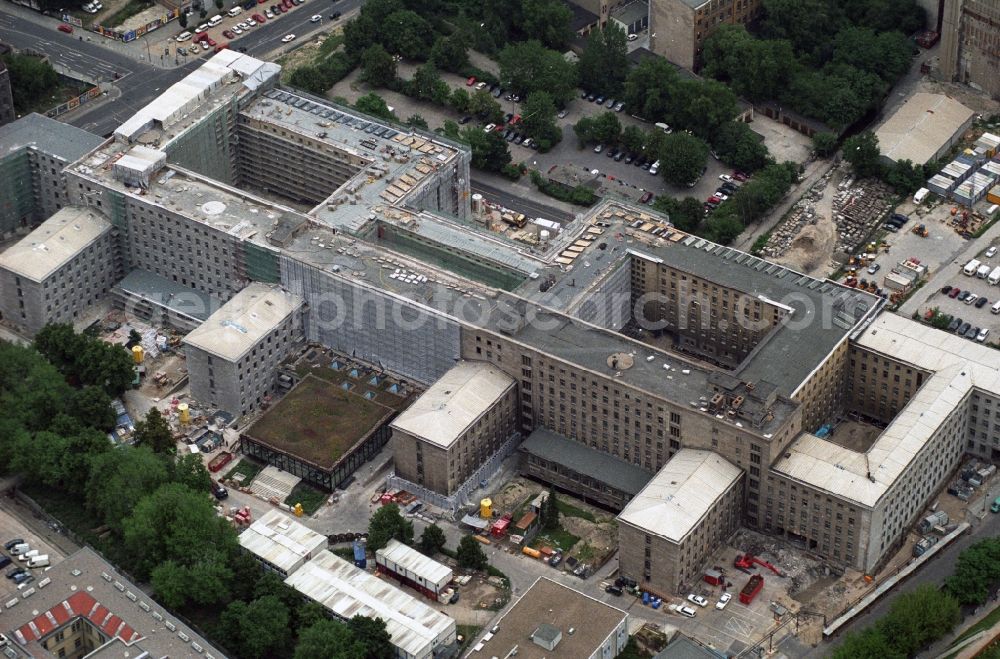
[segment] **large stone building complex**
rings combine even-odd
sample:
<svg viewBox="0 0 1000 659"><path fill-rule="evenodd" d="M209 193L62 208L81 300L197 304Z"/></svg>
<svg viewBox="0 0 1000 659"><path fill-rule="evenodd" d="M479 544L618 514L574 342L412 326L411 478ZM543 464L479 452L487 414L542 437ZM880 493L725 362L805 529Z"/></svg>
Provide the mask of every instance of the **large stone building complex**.
<svg viewBox="0 0 1000 659"><path fill-rule="evenodd" d="M648 589L667 591L692 578L704 556L739 524L775 534L830 559L868 572L879 567L965 452L992 457L1000 438L987 414L999 393L997 353L882 312L882 298L819 279L676 230L663 216L607 199L539 247L487 232L474 222L469 204L469 153L464 147L277 87L278 66L227 50L216 55L64 170L72 202L109 223L125 275L114 295L159 318L202 326L188 336L189 369L199 395L243 414L265 399L284 349L299 336L428 389L394 424L399 484L441 506L457 509L521 439L528 474L623 512L624 570ZM839 445L838 424L848 421L866 424L874 441L865 447ZM665 528L655 511L690 496L685 518ZM35 324L57 317L38 296L24 296ZM312 455L303 467L333 465L332 455ZM60 257L73 267L90 255L82 249ZM729 4L705 6L717 24ZM394 411L387 409L374 426L387 429ZM386 436L376 429L369 445L380 446Z"/></svg>
<svg viewBox="0 0 1000 659"><path fill-rule="evenodd" d="M965 83L989 93L993 98L1000 98L1000 0L944 0L941 18L941 42L939 60L939 72L945 79Z"/></svg>
<svg viewBox="0 0 1000 659"><path fill-rule="evenodd" d="M720 24L747 24L759 17L762 10L761 0L650 0L649 14L650 50L687 69L694 69L699 66L699 59L703 43Z"/></svg>

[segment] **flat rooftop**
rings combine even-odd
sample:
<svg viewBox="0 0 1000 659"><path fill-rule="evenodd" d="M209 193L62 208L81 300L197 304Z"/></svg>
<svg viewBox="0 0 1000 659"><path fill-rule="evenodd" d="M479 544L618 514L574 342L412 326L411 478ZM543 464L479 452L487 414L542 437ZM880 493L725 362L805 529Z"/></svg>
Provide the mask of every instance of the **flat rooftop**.
<svg viewBox="0 0 1000 659"><path fill-rule="evenodd" d="M314 531L277 509L272 509L256 520L238 536L241 547L285 574L291 573L301 561L310 559L320 551L327 548L327 537Z"/></svg>
<svg viewBox="0 0 1000 659"><path fill-rule="evenodd" d="M390 539L386 546L376 551L376 561L387 561L388 566L402 570L403 575L411 579L415 576L428 584L443 587L451 581L454 571L449 567L431 558L417 550L395 539Z"/></svg>
<svg viewBox="0 0 1000 659"><path fill-rule="evenodd" d="M520 445L520 450L547 460L556 462L576 472L593 478L618 490L634 495L640 492L654 475L635 465L588 446L583 443L569 439L543 428L536 428Z"/></svg>
<svg viewBox="0 0 1000 659"><path fill-rule="evenodd" d="M7 605L0 620L0 628L15 648L23 649L33 656L50 656L37 641L75 620L85 620L109 639L107 647L118 649L117 656L141 656L145 653L157 657L199 657L222 659L225 655L149 597L144 591L116 572L114 568L91 549L85 547L49 568L26 590L18 590L13 582L6 580L0 584L0 596Z"/></svg>
<svg viewBox="0 0 1000 659"><path fill-rule="evenodd" d="M25 237L0 254L0 266L16 274L37 282L42 282L71 260L83 250L111 229L111 224L101 215L91 209L76 207L65 207L58 211Z"/></svg>
<svg viewBox="0 0 1000 659"><path fill-rule="evenodd" d="M420 659L430 658L433 651L455 642L456 629L455 620L387 582L324 550L285 580L286 584L308 598L319 603L340 619L349 620L355 616L378 617L384 620L393 645L410 656Z"/></svg>
<svg viewBox="0 0 1000 659"><path fill-rule="evenodd" d="M964 128L976 113L948 95L919 92L910 96L876 131L881 155L894 161L909 160L921 166L933 158L941 148L948 144L956 133Z"/></svg>
<svg viewBox="0 0 1000 659"><path fill-rule="evenodd" d="M384 424L395 413L392 409L345 389L340 385L310 374L305 376L290 392L257 419L244 433L247 437L284 453L290 454L328 471L358 443Z"/></svg>
<svg viewBox="0 0 1000 659"><path fill-rule="evenodd" d="M544 577L539 577L497 622L498 630L484 643L480 654L486 657L505 657L516 646L517 656L526 659L579 659L592 656L628 617L627 612L600 601L579 591ZM543 623L556 628L561 632L561 639L553 650L547 650L532 641L531 636Z"/></svg>
<svg viewBox="0 0 1000 659"><path fill-rule="evenodd" d="M512 377L485 362L463 361L452 367L392 422L392 427L407 433L443 449L448 449L473 423L494 406L515 383Z"/></svg>
<svg viewBox="0 0 1000 659"><path fill-rule="evenodd" d="M34 148L44 153L63 159L68 163L76 160L101 145L105 139L76 127L36 113L32 113L0 127L0 158L26 147Z"/></svg>
<svg viewBox="0 0 1000 659"><path fill-rule="evenodd" d="M278 286L252 282L211 315L197 328L184 337L184 343L231 362L236 362L292 315L302 303L302 299L283 290Z"/></svg>
<svg viewBox="0 0 1000 659"><path fill-rule="evenodd" d="M130 271L116 286L129 294L166 308L197 321L204 321L216 310L223 306L223 302L205 292L190 288L163 276L145 270L138 269Z"/></svg>
<svg viewBox="0 0 1000 659"><path fill-rule="evenodd" d="M711 451L684 448L675 454L618 516L619 521L679 544L700 522L716 503L742 476L743 471L718 454Z"/></svg>
<svg viewBox="0 0 1000 659"><path fill-rule="evenodd" d="M851 451L830 441L808 434L800 435L773 468L777 471L802 482L825 490L866 507L874 507L957 407L964 404L974 388L1000 396L1000 352L982 345L895 314L883 314L873 322L857 340L858 345L933 373L886 428L866 453Z"/></svg>

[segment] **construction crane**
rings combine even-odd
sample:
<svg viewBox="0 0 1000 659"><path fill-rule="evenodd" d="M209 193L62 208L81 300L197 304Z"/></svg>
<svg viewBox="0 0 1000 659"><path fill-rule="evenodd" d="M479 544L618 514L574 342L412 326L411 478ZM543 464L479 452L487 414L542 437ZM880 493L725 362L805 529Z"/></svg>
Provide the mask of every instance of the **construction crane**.
<svg viewBox="0 0 1000 659"><path fill-rule="evenodd" d="M734 561L734 567L743 571L747 571L752 568L755 563L771 571L775 574L781 577L786 576L776 566L758 557L748 554L738 555Z"/></svg>

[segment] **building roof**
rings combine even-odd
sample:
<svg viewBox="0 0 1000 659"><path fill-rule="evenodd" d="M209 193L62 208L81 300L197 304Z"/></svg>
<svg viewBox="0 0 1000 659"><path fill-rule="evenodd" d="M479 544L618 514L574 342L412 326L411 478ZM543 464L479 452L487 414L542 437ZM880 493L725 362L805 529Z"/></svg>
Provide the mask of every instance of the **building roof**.
<svg viewBox="0 0 1000 659"><path fill-rule="evenodd" d="M685 448L676 453L652 479L640 493L634 497L619 515L618 520L636 527L647 533L659 536L678 544L694 529L716 503L742 477L743 471L712 451Z"/></svg>
<svg viewBox="0 0 1000 659"><path fill-rule="evenodd" d="M86 546L47 569L42 578L27 589L19 591L13 583L7 580L0 584L0 599L6 603L0 622L0 628L16 647L22 648L34 656L49 655L36 642L74 620L85 619L108 639L105 649L95 651L95 656L140 656L144 653L156 657L222 659L225 655L159 605L134 584L116 572L114 567Z"/></svg>
<svg viewBox="0 0 1000 659"><path fill-rule="evenodd" d="M982 345L895 314L883 314L870 325L857 341L860 346L933 373L879 436L866 453L852 451L828 440L805 434L795 441L773 468L790 477L864 506L874 507L942 425L963 403L973 388L1000 395L1000 352Z"/></svg>
<svg viewBox="0 0 1000 659"><path fill-rule="evenodd" d="M272 509L255 521L239 535L239 543L246 550L286 574L293 572L303 560L308 560L327 547L327 538L288 516L278 509Z"/></svg>
<svg viewBox="0 0 1000 659"><path fill-rule="evenodd" d="M211 313L222 306L222 302L205 292L187 287L166 277L144 270L137 269L130 272L116 285L122 290L133 295L169 309L177 313L197 321L205 321Z"/></svg>
<svg viewBox="0 0 1000 659"><path fill-rule="evenodd" d="M513 378L493 366L483 362L463 361L456 364L429 388L406 410L393 421L392 428L400 430L446 450L481 416L494 406L514 384Z"/></svg>
<svg viewBox="0 0 1000 659"><path fill-rule="evenodd" d="M640 22L648 17L649 11L649 3L645 0L636 0L620 7L611 12L612 17L627 26Z"/></svg>
<svg viewBox="0 0 1000 659"><path fill-rule="evenodd" d="M498 630L486 640L480 654L486 657L505 657L517 645L519 659L577 659L591 656L619 626L629 616L626 612L574 589L544 577L539 577L507 611L497 623ZM543 625L549 625L561 631L563 637L553 650L549 651L532 642L531 635Z"/></svg>
<svg viewBox="0 0 1000 659"><path fill-rule="evenodd" d="M101 145L105 140L101 137L76 127L36 113L32 113L0 127L0 158L24 147L33 147L47 154L58 157L69 163L74 161Z"/></svg>
<svg viewBox="0 0 1000 659"><path fill-rule="evenodd" d="M954 99L942 94L919 92L909 97L876 131L881 154L892 161L909 160L918 165L922 165L934 158L941 148L948 144L956 133L964 128L974 115L973 111Z"/></svg>
<svg viewBox="0 0 1000 659"><path fill-rule="evenodd" d="M321 552L318 556L308 562L286 579L285 583L307 597L321 604L339 618L348 620L358 615L373 618L378 617L384 620L393 645L411 656L421 659L429 657L434 649L446 646L455 640L456 629L454 620L391 584L328 552Z"/></svg>
<svg viewBox="0 0 1000 659"><path fill-rule="evenodd" d="M641 491L653 476L642 468L576 441L564 437L543 428L537 428L520 445L521 450L544 459L556 462L580 474L588 476L621 491L634 495Z"/></svg>
<svg viewBox="0 0 1000 659"><path fill-rule="evenodd" d="M438 562L413 548L392 538L386 546L376 551L376 562L388 561L390 565L394 565L405 570L404 576L410 577L415 576L427 583L441 586L445 585L451 580L453 573L452 569Z"/></svg>
<svg viewBox="0 0 1000 659"><path fill-rule="evenodd" d="M184 343L230 361L237 361L249 350L290 316L302 303L301 298L285 291L277 286L254 282L243 289L208 318L204 323L184 337Z"/></svg>
<svg viewBox="0 0 1000 659"><path fill-rule="evenodd" d="M571 30L576 34L596 24L599 20L598 16L576 2L566 1L564 4L571 10L572 14L570 25Z"/></svg>
<svg viewBox="0 0 1000 659"><path fill-rule="evenodd" d="M0 266L16 274L37 282L42 282L112 228L111 224L102 216L90 209L78 207L65 207L58 211L24 238L0 254Z"/></svg>

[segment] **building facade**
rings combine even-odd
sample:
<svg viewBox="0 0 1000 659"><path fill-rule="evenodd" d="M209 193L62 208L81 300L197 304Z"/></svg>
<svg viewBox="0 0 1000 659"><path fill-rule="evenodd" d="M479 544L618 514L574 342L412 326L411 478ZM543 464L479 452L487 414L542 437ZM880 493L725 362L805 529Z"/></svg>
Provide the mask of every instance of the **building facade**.
<svg viewBox="0 0 1000 659"><path fill-rule="evenodd" d="M763 7L759 0L651 0L649 16L650 50L684 68L694 70L699 66L699 60L703 43L720 24L747 24L760 16Z"/></svg>
<svg viewBox="0 0 1000 659"><path fill-rule="evenodd" d="M0 255L0 316L20 331L32 336L48 323L74 323L82 312L109 294L122 272L113 226L98 212L78 207L68 207L57 212L26 237Z"/></svg>
<svg viewBox="0 0 1000 659"><path fill-rule="evenodd" d="M944 0L941 30L941 44L939 53L939 72L944 79L968 84L989 94L994 98L1000 98L1000 18L1000 0Z"/></svg>
<svg viewBox="0 0 1000 659"><path fill-rule="evenodd" d="M15 120L15 113L9 72L5 62L0 61L0 127Z"/></svg>

